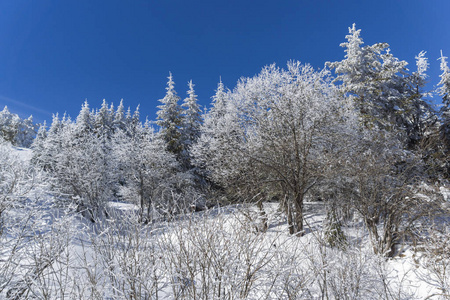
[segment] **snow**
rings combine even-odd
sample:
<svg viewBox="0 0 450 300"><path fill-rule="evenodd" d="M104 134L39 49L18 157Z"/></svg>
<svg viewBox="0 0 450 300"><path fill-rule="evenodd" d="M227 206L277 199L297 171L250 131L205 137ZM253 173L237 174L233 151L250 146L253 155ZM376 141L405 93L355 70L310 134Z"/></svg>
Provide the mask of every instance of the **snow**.
<svg viewBox="0 0 450 300"><path fill-rule="evenodd" d="M444 200L450 202L450 189L443 186L442 185L439 189L441 193L444 198Z"/></svg>
<svg viewBox="0 0 450 300"><path fill-rule="evenodd" d="M14 287L18 292L23 288L31 295L53 299L65 298L80 299L123 299L137 286L138 298L155 297L162 299L191 298L194 291L199 299L218 299L219 289L222 296L231 299L287 299L289 294L296 299L317 299L322 298L326 284L328 298L378 299L388 297L383 294L386 288L393 299L422 299L441 293L434 276L426 266L426 253L407 245L398 257L388 259L373 254L367 232L357 220L342 227L349 243L345 248L331 248L324 242L322 230L326 215L323 202L305 202L305 235L301 237L289 235L285 218L277 203L263 203L269 222L269 230L264 233L258 231L261 220L259 211L253 204L229 206L186 215L171 221L161 221L145 225L137 222L136 214L138 206L123 202L108 202L107 206L114 219L98 219L95 224L73 212L53 206L53 199L42 190L38 199L30 194L27 207L10 209L8 216L21 221L15 224L16 229L30 220L23 234L13 228L0 238L0 263L6 273L0 272L0 298ZM32 150L14 147L10 149L22 162L30 162ZM449 201L449 188L443 186L439 189L445 200ZM49 262L40 274L35 272L44 260ZM15 242L20 246L16 255L10 252ZM8 275L11 281L4 285ZM25 285L24 277L31 281ZM9 260L14 264L4 265Z"/></svg>
<svg viewBox="0 0 450 300"><path fill-rule="evenodd" d="M21 161L28 162L31 160L33 154L32 150L27 148L17 147L12 146L12 149L16 156L17 155Z"/></svg>

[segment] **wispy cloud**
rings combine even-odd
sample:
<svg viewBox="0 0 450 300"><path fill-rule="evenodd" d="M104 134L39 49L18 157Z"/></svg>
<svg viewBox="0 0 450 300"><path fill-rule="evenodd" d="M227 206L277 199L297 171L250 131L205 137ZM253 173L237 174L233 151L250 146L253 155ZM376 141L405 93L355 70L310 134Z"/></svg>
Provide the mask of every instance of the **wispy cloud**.
<svg viewBox="0 0 450 300"><path fill-rule="evenodd" d="M50 116L51 118L52 114L50 112L31 105L22 102L2 95L0 95L0 101L8 102L4 105L8 105L8 103L18 106L22 108L26 109L26 112L21 112L25 114L30 114L37 113L41 115L46 117ZM1 110L4 107L0 107Z"/></svg>

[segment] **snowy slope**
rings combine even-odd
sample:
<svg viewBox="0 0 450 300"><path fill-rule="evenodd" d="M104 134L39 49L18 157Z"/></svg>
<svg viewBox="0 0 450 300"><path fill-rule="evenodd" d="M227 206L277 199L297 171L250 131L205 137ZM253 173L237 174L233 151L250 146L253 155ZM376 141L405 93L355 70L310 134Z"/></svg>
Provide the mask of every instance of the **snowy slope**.
<svg viewBox="0 0 450 300"><path fill-rule="evenodd" d="M261 213L252 205L238 205L180 216L173 220L142 224L137 221L137 207L126 203L112 202L108 204L110 217L90 222L72 209L54 205L54 201L45 184L40 182L24 197L7 211L0 243L0 298L6 298L7 294L28 298L67 299L186 299L331 299L413 299L442 299L438 272L445 262L450 266L449 256L437 261L427 258L427 250L414 251L414 247L408 246L398 258L387 259L373 254L368 233L357 218L343 227L348 244L340 248L329 248L324 237L323 228L326 212L322 202L305 202L306 233L303 237L289 236L285 218L275 203L266 203L264 207L269 223L268 232L261 232ZM32 155L30 149L10 148L14 156L26 167ZM441 188L441 193L448 196L448 189Z"/></svg>

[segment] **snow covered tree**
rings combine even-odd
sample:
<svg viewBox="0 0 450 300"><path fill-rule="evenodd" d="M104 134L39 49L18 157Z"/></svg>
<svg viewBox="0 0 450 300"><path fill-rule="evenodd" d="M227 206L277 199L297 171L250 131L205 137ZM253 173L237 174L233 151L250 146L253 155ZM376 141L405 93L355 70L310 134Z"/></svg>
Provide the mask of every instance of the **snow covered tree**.
<svg viewBox="0 0 450 300"><path fill-rule="evenodd" d="M86 99L76 119L76 131L80 134L86 134L92 132L94 124L94 117L90 110L89 105L87 100Z"/></svg>
<svg viewBox="0 0 450 300"><path fill-rule="evenodd" d="M230 93L226 93L223 83L220 81L216 93L212 98L212 108L203 115L204 121L200 128L201 134L192 148L192 153L195 166L204 172L206 177L214 184L226 187L229 183L233 182L233 174L237 169L234 168L239 164L231 154L239 147L239 139L234 135L239 132L238 119L233 106L230 100ZM223 167L221 172L217 172L217 168L222 164L229 164L226 171ZM222 160L226 156L230 157L226 160Z"/></svg>
<svg viewBox="0 0 450 300"><path fill-rule="evenodd" d="M110 145L106 131L95 131L94 122L97 117L91 112L87 100L82 106L75 123L69 118L64 116L60 121L58 115L54 115L52 123L45 137L39 139L34 146L38 151L34 154L33 162L48 171L50 177L55 179L54 191L62 195L62 199L74 200L80 210L84 211L89 218L94 218L97 213L102 213L105 202L111 198L115 174L110 163Z"/></svg>
<svg viewBox="0 0 450 300"><path fill-rule="evenodd" d="M182 136L181 127L183 123L182 110L178 103L179 99L175 90L171 72L168 78L169 79L166 90L167 90L165 97L159 100L162 104L158 106L157 119L156 124L159 126L160 130L159 134L165 143L167 151L176 155L179 160L183 150L182 140L181 142Z"/></svg>
<svg viewBox="0 0 450 300"><path fill-rule="evenodd" d="M8 109L6 105L0 113L0 135L4 140L9 141L12 145L29 148L31 145L36 134L37 126L33 121L33 117L31 116L27 119L21 119L17 114L11 113Z"/></svg>
<svg viewBox="0 0 450 300"><path fill-rule="evenodd" d="M194 85L191 80L188 84L189 89L187 93L190 97L185 98L182 105L185 108L183 114L182 136L184 153L184 164L187 169L191 166L191 157L190 150L192 146L198 139L200 135L200 128L202 123L201 112L200 107L198 103L197 96L194 90Z"/></svg>
<svg viewBox="0 0 450 300"><path fill-rule="evenodd" d="M37 125L34 123L32 115L29 118L21 120L18 126L18 129L17 134L15 140L15 144L22 147L28 148L31 146L36 135L36 131Z"/></svg>
<svg viewBox="0 0 450 300"><path fill-rule="evenodd" d="M3 111L0 112L1 129L0 127L1 133L1 135L5 141L8 141L15 145L15 140L17 133L20 120L21 119L17 116L19 115L11 114L7 107L6 105L3 110Z"/></svg>
<svg viewBox="0 0 450 300"><path fill-rule="evenodd" d="M427 76L426 72L429 65L427 57L425 56L426 52L422 51L415 57L417 69L409 78L410 85L409 88L410 94L405 106L406 108L406 116L410 118L408 121L410 125L407 129L409 130L408 135L412 143L420 141L433 124L434 125L436 121L435 114L429 103L424 98L430 94L424 90L427 81L426 80Z"/></svg>
<svg viewBox="0 0 450 300"><path fill-rule="evenodd" d="M89 133L81 135L77 135L76 128L73 123L65 126L63 130L59 133L58 140L60 144L60 152L55 155L54 165L50 173L56 178L58 183L57 190L64 195L68 195L70 200L75 202L79 210L85 213L88 218L94 219L98 214L102 214L105 203L111 199L115 173L111 168L108 151L109 145L105 146L106 138L93 133Z"/></svg>
<svg viewBox="0 0 450 300"><path fill-rule="evenodd" d="M442 72L440 76L441 79L438 85L439 86L438 91L439 95L442 97L442 101L443 105L440 111L441 117L440 136L444 143L444 157L447 157L445 164L446 164L446 172L448 177L450 173L450 163L448 159L448 155L450 154L450 69L447 61L447 57L443 56L442 52L441 50L440 64L440 68Z"/></svg>
<svg viewBox="0 0 450 300"><path fill-rule="evenodd" d="M140 116L140 105L138 105L133 113L133 114L129 120L128 129L127 129L132 136L138 129L142 124L141 125Z"/></svg>
<svg viewBox="0 0 450 300"><path fill-rule="evenodd" d="M377 129L364 129L358 134L353 135L345 160L341 160L339 168L337 168L336 181L339 185L332 191L339 197L341 206L349 203L352 209L361 217L368 231L374 253L387 256L396 256L399 244L407 235L414 236L414 227L419 225L423 216L428 214L432 215L438 207L437 202L417 194L415 187L419 184L419 180L426 180L426 176L422 172L424 162L411 152L402 149L402 145L393 132Z"/></svg>
<svg viewBox="0 0 450 300"><path fill-rule="evenodd" d="M442 72L440 76L441 79L439 83L438 93L442 98L443 105L441 111L442 125L441 129L442 135L446 141L449 148L450 146L450 69L447 61L447 57L443 56L442 52L441 50L440 64L440 68Z"/></svg>
<svg viewBox="0 0 450 300"><path fill-rule="evenodd" d="M96 111L95 115L94 126L96 130L99 130L105 128L108 124L108 104L107 104L105 99L103 99L102 105L98 111Z"/></svg>
<svg viewBox="0 0 450 300"><path fill-rule="evenodd" d="M41 128L41 133L35 141L33 145L33 149L36 149L33 153L32 163L42 168L47 171L52 172L55 168L57 160L59 156L62 152L62 145L60 137L64 129L67 124L65 117L61 120L58 114L53 114L52 122L49 129L43 135L44 128Z"/></svg>
<svg viewBox="0 0 450 300"><path fill-rule="evenodd" d="M438 92L442 98L444 106L447 108L450 106L450 69L447 61L448 57L443 56L442 51L441 52L441 57L439 58L440 62L440 68L442 72L440 76L441 79L438 85L439 85Z"/></svg>
<svg viewBox="0 0 450 300"><path fill-rule="evenodd" d="M119 106L118 106L114 116L113 125L114 129L125 130L126 126L125 119L125 114L124 110L123 99L121 99Z"/></svg>
<svg viewBox="0 0 450 300"><path fill-rule="evenodd" d="M39 165L43 164L42 159L42 157L46 150L45 148L46 144L47 132L47 128L46 121L44 121L44 123L40 125L39 129L31 147L33 151L32 163L35 164Z"/></svg>
<svg viewBox="0 0 450 300"><path fill-rule="evenodd" d="M346 37L347 41L340 46L345 48L346 55L344 60L326 64L338 74L334 82L341 82L340 88L342 93L353 100L360 111L361 121L368 128L376 126L382 129L395 130L400 130L399 133L404 132L403 141L409 146L415 145L423 133L424 119L429 117L430 108L417 90L423 87L427 63L423 52L417 57L420 70L412 75L408 75L406 67L408 63L400 60L392 55L388 43L378 43L373 45L363 46L363 41L360 35L361 30L357 30L354 23L348 34Z"/></svg>
<svg viewBox="0 0 450 300"><path fill-rule="evenodd" d="M210 173L211 178L231 191L246 192L248 196L269 193L279 199L287 215L291 233L303 235L303 202L309 191L323 179L329 168L328 161L339 148L338 141L342 140L341 132L345 132L349 113L353 113L341 99L331 81L328 70L314 71L312 67L295 62L289 62L287 70L278 69L274 65L264 68L260 74L252 78L242 79L234 90L222 116L205 123L205 130L196 147L197 161L204 164Z"/></svg>
<svg viewBox="0 0 450 300"><path fill-rule="evenodd" d="M113 106L109 107L105 99L104 98L101 107L96 113L94 119L94 124L93 124L96 132L101 135L110 136L112 133L112 126L114 115L114 111Z"/></svg>
<svg viewBox="0 0 450 300"><path fill-rule="evenodd" d="M162 201L164 193L170 193L171 190L169 177L173 175L174 169L178 168L178 164L173 154L166 151L162 140L157 138L151 127L147 126L138 126L134 135L129 135L123 131L116 132L113 137L113 150L112 157L121 173L122 181L119 185L119 189L118 193L123 200L138 205L140 212L140 221L150 221L155 217L156 211L166 210L169 203Z"/></svg>
<svg viewBox="0 0 450 300"><path fill-rule="evenodd" d="M221 79L221 77L215 94L212 98L212 107L210 111L210 115L211 114L213 118L219 117L225 114L226 112L227 92Z"/></svg>
<svg viewBox="0 0 450 300"><path fill-rule="evenodd" d="M361 30L357 30L355 24L349 29L349 35L346 36L347 42L339 44L346 49L345 59L339 62L327 63L330 68L335 70L337 76L335 82L341 82L341 90L345 95L350 97L354 100L362 114L365 123L371 123L384 116L380 115L379 109L385 109L386 104L384 100L377 97L381 91L378 82L381 66L380 53L389 46L385 43L381 43L370 46L361 47L364 43L360 35ZM392 109L394 104L390 104Z"/></svg>
<svg viewBox="0 0 450 300"><path fill-rule="evenodd" d="M205 162L215 158L209 154L215 151L225 151L232 144L229 144L222 138L224 134L231 134L235 131L232 127L236 128L235 119L230 116L234 115L231 112L227 113L227 110L232 108L230 104L230 93L227 92L222 81L219 81L215 95L212 98L212 106L203 116L203 123L200 128L200 136L193 150L196 162L196 166L203 170L207 170ZM214 148L215 150L211 151L207 148ZM217 184L219 179L215 180Z"/></svg>

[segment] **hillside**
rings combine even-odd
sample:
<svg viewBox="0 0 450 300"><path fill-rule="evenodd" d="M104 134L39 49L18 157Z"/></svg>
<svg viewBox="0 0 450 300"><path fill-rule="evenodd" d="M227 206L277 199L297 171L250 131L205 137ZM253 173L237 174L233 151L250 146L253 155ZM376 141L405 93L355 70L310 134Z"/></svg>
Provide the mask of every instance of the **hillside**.
<svg viewBox="0 0 450 300"><path fill-rule="evenodd" d="M180 215L171 220L156 220L148 224L139 223L137 206L115 202L107 204L108 217L91 222L70 206L62 207L55 202L47 182L40 182L41 174L35 173L30 177L29 161L32 155L31 150L2 145L2 210L0 294L3 299L260 299L398 299L447 299L450 269L448 219L443 236L430 228L419 244L413 244L405 240L397 257L389 259L373 254L368 231L362 225L362 219L357 214L339 228L327 227L325 202L305 202L305 234L301 237L289 235L285 217L275 203L263 203L269 227L265 233L261 231L261 214L253 204L245 204L217 207L203 212ZM15 168L18 182L24 187L5 193L5 185L10 179L7 166ZM326 232L331 229L343 234L339 242L331 248ZM448 190L442 186L444 193L448 200Z"/></svg>

